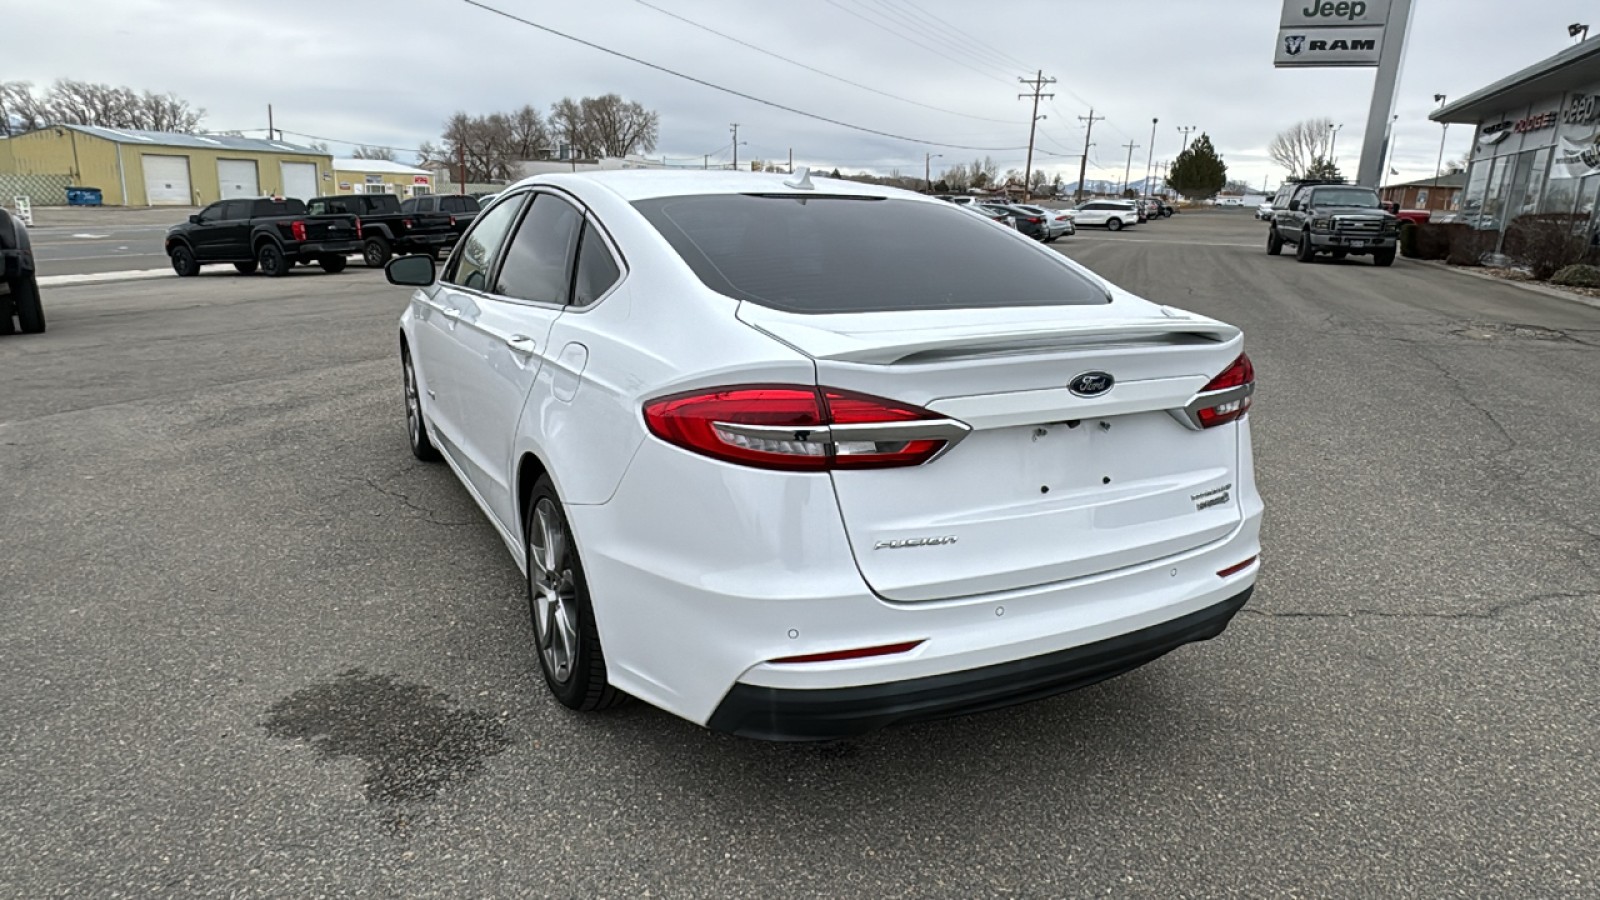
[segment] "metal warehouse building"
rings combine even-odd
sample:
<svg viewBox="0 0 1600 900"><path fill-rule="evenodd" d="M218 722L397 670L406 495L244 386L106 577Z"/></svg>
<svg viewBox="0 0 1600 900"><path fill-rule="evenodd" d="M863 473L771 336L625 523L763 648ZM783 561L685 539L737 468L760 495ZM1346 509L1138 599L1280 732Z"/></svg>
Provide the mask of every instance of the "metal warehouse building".
<svg viewBox="0 0 1600 900"><path fill-rule="evenodd" d="M28 192L29 185L42 192L31 197L36 205L51 205L65 202L63 179L74 186L100 188L106 206L200 206L225 198L279 195L305 199L333 192L332 155L312 149L276 141L227 136L171 133L60 124L0 141L0 185L10 184L9 192Z"/></svg>

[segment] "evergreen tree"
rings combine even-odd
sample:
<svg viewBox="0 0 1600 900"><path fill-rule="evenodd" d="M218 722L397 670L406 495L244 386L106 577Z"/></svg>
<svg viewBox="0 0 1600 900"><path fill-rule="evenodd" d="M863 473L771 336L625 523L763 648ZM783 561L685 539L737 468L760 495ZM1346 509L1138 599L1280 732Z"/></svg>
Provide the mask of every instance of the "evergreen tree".
<svg viewBox="0 0 1600 900"><path fill-rule="evenodd" d="M1166 185L1191 200L1201 200L1213 197L1223 188L1227 181L1227 168L1221 157L1217 154L1207 134L1203 133L1175 158L1166 180Z"/></svg>
<svg viewBox="0 0 1600 900"><path fill-rule="evenodd" d="M1307 179L1336 180L1343 180L1343 176L1335 163L1320 156L1314 156L1304 175Z"/></svg>

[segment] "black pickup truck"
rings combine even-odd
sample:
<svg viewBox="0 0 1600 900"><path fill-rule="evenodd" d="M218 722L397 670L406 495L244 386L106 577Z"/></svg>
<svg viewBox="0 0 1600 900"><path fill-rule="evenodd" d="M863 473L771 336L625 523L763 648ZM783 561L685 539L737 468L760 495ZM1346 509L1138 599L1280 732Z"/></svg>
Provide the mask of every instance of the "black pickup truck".
<svg viewBox="0 0 1600 900"><path fill-rule="evenodd" d="M361 256L368 267L382 268L393 254L421 253L435 256L455 243L459 236L451 214L440 212L403 212L400 199L391 194L356 194L314 198L306 203L311 215L346 213L359 217L363 238Z"/></svg>
<svg viewBox="0 0 1600 900"><path fill-rule="evenodd" d="M429 213L444 213L451 216L453 230L457 239L465 232L481 209L479 201L472 196L461 194L438 194L409 198L402 202L401 208L404 212L416 214Z"/></svg>
<svg viewBox="0 0 1600 900"><path fill-rule="evenodd" d="M45 331L45 319L35 269L35 264L27 229L22 222L0 207L0 335L12 334L19 325L22 333L39 333Z"/></svg>
<svg viewBox="0 0 1600 900"><path fill-rule="evenodd" d="M347 214L309 215L305 203L295 198L229 199L212 204L183 223L170 228L164 245L177 275L186 277L196 275L204 264L231 263L242 275L259 271L274 278L288 274L295 264L316 262L328 273L338 273L346 267L348 254L361 250L361 226L358 217Z"/></svg>

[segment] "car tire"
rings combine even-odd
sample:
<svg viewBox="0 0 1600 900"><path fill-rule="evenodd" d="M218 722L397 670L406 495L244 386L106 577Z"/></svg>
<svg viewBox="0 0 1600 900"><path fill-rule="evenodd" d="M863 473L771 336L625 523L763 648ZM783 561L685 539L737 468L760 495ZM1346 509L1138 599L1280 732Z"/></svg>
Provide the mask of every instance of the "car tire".
<svg viewBox="0 0 1600 900"><path fill-rule="evenodd" d="M288 260L282 248L273 241L269 240L262 243L257 250L257 261L260 272L267 277L282 277L288 274L293 266Z"/></svg>
<svg viewBox="0 0 1600 900"><path fill-rule="evenodd" d="M12 283L11 299L16 311L16 318L21 332L25 334L37 334L46 331L46 326L40 293L36 279L31 273L20 277Z"/></svg>
<svg viewBox="0 0 1600 900"><path fill-rule="evenodd" d="M317 263L327 274L337 274L343 271L348 264L348 260L345 256L336 254L327 254L318 258Z"/></svg>
<svg viewBox="0 0 1600 900"><path fill-rule="evenodd" d="M187 244L177 244L169 252L169 257L173 268L176 274L181 277L192 277L199 273L200 267L197 259L192 249Z"/></svg>
<svg viewBox="0 0 1600 900"><path fill-rule="evenodd" d="M408 440L412 453L418 460L426 462L438 462L441 458L441 454L431 440L429 429L421 407L419 386L409 349L402 346L402 358L404 394L406 409Z"/></svg>
<svg viewBox="0 0 1600 900"><path fill-rule="evenodd" d="M1284 243L1277 232L1276 228L1269 227L1267 246L1267 254L1273 256L1277 256L1281 254Z"/></svg>
<svg viewBox="0 0 1600 900"><path fill-rule="evenodd" d="M551 693L566 707L580 711L595 711L614 706L625 697L607 681L605 660L578 551L559 498L548 475L541 475L534 485L525 510L524 539L529 610L540 668Z"/></svg>
<svg viewBox="0 0 1600 900"><path fill-rule="evenodd" d="M1119 231L1123 228L1123 223L1121 219L1113 217L1113 218L1108 219L1106 225L1109 230L1114 232Z"/></svg>
<svg viewBox="0 0 1600 900"><path fill-rule="evenodd" d="M1302 233L1299 241L1296 247L1296 260L1303 263L1309 263L1313 261L1315 257L1315 250L1309 233Z"/></svg>
<svg viewBox="0 0 1600 900"><path fill-rule="evenodd" d="M233 264L237 272L242 275L252 275L257 271L258 265L255 259L247 262L237 262Z"/></svg>
<svg viewBox="0 0 1600 900"><path fill-rule="evenodd" d="M1396 251L1393 248L1374 251L1373 256L1374 265L1380 267L1389 267L1393 265L1396 257Z"/></svg>
<svg viewBox="0 0 1600 900"><path fill-rule="evenodd" d="M368 268L383 268L392 255L392 249L388 240L381 236L377 235L365 239L362 249L363 260Z"/></svg>

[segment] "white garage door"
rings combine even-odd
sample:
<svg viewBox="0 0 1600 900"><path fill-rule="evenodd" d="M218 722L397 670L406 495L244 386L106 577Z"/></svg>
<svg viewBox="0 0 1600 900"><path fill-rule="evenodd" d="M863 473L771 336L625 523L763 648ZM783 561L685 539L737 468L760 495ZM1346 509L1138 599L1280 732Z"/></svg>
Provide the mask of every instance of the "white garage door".
<svg viewBox="0 0 1600 900"><path fill-rule="evenodd" d="M317 166L312 163L304 163L282 162L281 166L285 197L309 200L318 195L317 184Z"/></svg>
<svg viewBox="0 0 1600 900"><path fill-rule="evenodd" d="M240 160L218 159L217 166L221 199L244 198L254 198L260 196L257 162L250 160Z"/></svg>
<svg viewBox="0 0 1600 900"><path fill-rule="evenodd" d="M145 154L141 157L148 205L190 205L194 203L190 181L189 158L185 156L177 156Z"/></svg>

